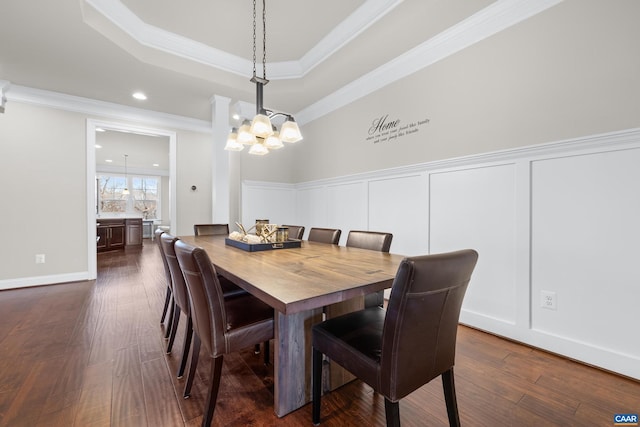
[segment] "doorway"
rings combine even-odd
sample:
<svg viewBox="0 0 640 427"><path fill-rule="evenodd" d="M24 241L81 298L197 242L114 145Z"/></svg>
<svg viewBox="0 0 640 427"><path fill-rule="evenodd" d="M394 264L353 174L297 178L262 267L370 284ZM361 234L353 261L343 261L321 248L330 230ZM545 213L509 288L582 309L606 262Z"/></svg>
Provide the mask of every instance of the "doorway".
<svg viewBox="0 0 640 427"><path fill-rule="evenodd" d="M89 279L97 278L96 221L97 217L96 176L99 169L103 171L111 169L102 162L99 168L97 164L96 147L97 142L104 138L96 136L98 132L112 133L117 132L122 136L128 135L119 139L125 141L127 151L143 149L137 146L135 136L140 136L139 141L153 139L157 140L159 144L168 142L168 200L163 201L169 207L163 211L168 212L171 226L171 233L175 235L176 214L177 210L176 197L176 133L172 131L97 120L87 119L87 163L87 233L88 237L87 246ZM148 171L139 164L134 164L133 173ZM124 145L118 146L110 147L113 153L124 150ZM120 170L117 165L113 165L112 170ZM151 164L148 169L154 170ZM100 158L104 158L101 153Z"/></svg>

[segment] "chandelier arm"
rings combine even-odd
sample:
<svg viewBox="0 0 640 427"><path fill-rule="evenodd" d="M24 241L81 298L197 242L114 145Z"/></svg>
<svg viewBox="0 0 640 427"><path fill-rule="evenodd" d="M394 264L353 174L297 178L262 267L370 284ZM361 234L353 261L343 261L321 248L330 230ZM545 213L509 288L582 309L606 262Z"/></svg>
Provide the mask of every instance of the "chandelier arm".
<svg viewBox="0 0 640 427"><path fill-rule="evenodd" d="M284 142L294 143L303 139L292 115L288 113L265 109L263 103L263 88L269 81L266 77L266 0L262 0L262 38L263 53L262 57L263 77L256 76L257 51L257 0L253 0L253 75L250 81L256 85L256 114L251 123L247 118L239 129L232 129L224 150L235 151L241 151L244 145L252 145L249 154L260 155L265 155L271 150L282 148ZM279 133L276 127L271 122L271 118L281 117L286 117Z"/></svg>
<svg viewBox="0 0 640 427"><path fill-rule="evenodd" d="M275 112L271 110L262 109L266 111L268 116L270 119L275 118L281 116L288 118L291 118L292 116L293 115L283 112Z"/></svg>

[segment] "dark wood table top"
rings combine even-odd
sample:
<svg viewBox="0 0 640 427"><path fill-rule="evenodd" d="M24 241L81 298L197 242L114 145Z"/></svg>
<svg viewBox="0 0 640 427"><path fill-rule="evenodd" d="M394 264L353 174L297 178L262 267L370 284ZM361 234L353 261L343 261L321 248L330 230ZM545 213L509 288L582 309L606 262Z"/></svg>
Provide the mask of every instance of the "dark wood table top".
<svg viewBox="0 0 640 427"><path fill-rule="evenodd" d="M283 314L291 314L336 303L391 287L398 267L404 256L306 241L302 241L301 248L282 249L254 252L248 252L225 244L225 236L182 236L181 239L187 243L201 247L208 253L218 273L231 280Z"/></svg>

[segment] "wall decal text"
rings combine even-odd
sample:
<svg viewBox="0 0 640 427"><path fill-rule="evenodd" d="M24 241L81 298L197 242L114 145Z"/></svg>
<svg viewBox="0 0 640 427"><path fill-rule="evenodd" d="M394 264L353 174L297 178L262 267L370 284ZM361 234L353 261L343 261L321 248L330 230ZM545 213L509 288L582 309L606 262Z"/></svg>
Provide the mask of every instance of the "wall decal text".
<svg viewBox="0 0 640 427"><path fill-rule="evenodd" d="M366 140L375 144L386 142L391 142L401 137L418 132L420 127L429 123L429 119L418 120L404 124L399 118L390 119L388 113L372 120L371 124L368 130Z"/></svg>

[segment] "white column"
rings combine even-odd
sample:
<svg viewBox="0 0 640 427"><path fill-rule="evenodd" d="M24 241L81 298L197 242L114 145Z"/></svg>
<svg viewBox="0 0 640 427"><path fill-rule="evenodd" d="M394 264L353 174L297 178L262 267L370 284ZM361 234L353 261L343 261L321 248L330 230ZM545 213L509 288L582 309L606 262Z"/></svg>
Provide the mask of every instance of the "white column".
<svg viewBox="0 0 640 427"><path fill-rule="evenodd" d="M224 150L224 148L229 131L230 116L229 112L230 98L214 95L210 100L212 107L212 133L213 155L212 164L213 168L212 175L212 223L230 223L230 152Z"/></svg>
<svg viewBox="0 0 640 427"><path fill-rule="evenodd" d="M235 230L234 223L241 220L241 153L225 151L224 147L231 127L230 122L230 98L214 95L210 100L212 107L212 142L213 148L212 169L212 223L229 223L231 230Z"/></svg>
<svg viewBox="0 0 640 427"><path fill-rule="evenodd" d="M10 82L5 80L0 80L0 113L4 113L5 111L5 105L7 101L6 93L9 89L10 85Z"/></svg>

